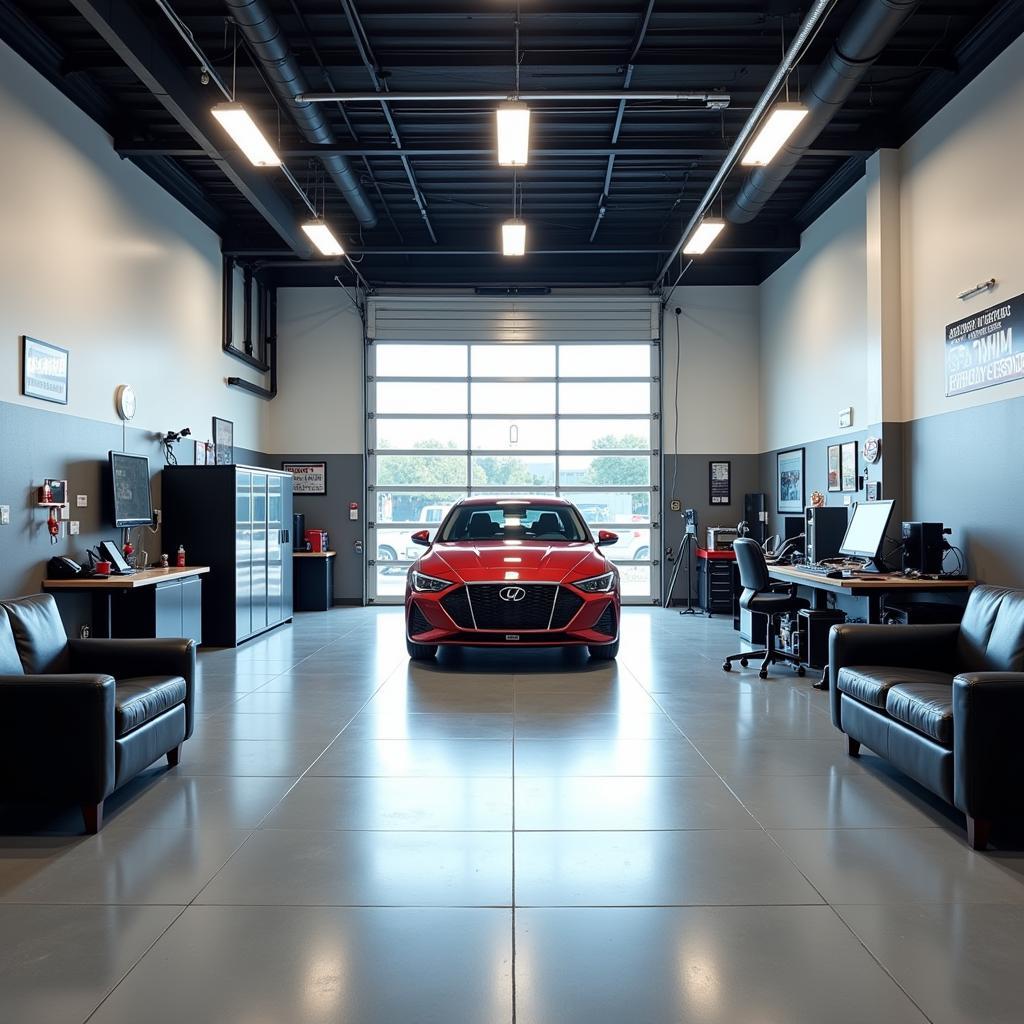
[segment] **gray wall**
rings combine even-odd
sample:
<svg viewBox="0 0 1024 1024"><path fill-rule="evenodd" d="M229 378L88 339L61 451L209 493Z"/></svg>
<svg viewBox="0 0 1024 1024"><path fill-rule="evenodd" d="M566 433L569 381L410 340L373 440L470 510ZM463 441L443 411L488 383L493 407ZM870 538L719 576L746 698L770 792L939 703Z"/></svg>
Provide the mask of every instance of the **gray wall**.
<svg viewBox="0 0 1024 1024"><path fill-rule="evenodd" d="M104 473L110 449L148 456L150 461L153 507L161 508L161 470L165 462L155 433L130 427L123 434L121 425L70 416L47 408L0 402L0 504L11 506L11 523L0 527L0 595L13 596L39 592L48 558L64 554L80 562L87 562L86 549L105 539L119 540L118 531L109 525L104 492ZM51 544L46 527L47 512L36 506L36 489L44 478L67 479L72 518L80 522L79 536L64 535L57 544ZM77 634L79 626L90 621L89 601L62 594L60 604L68 631ZM143 529L132 530L133 541L140 541L152 562L162 553L161 538ZM177 457L182 464L192 464L192 444L187 440L178 445ZM262 458L258 453L236 448L236 462L254 462ZM76 494L88 495L88 508L76 508Z"/></svg>
<svg viewBox="0 0 1024 1024"><path fill-rule="evenodd" d="M327 494L323 496L299 495L294 498L294 511L305 515L306 529L325 529L329 532L331 547L338 553L335 562L335 603L363 603L365 556L355 550L356 543L363 540L365 520L372 509L364 508L364 457L360 454L344 454L324 455L300 453L295 454L264 456L263 465L280 469L284 462L323 461L327 463L326 474ZM359 503L359 521L349 520L349 502Z"/></svg>
<svg viewBox="0 0 1024 1024"><path fill-rule="evenodd" d="M968 574L990 584L1024 587L1024 536L1022 510L1024 503L1024 396L910 421L904 425L904 459L907 470L906 497L911 520L940 521L954 529L949 541L965 550Z"/></svg>
<svg viewBox="0 0 1024 1024"><path fill-rule="evenodd" d="M692 507L697 510L699 530L698 540L703 547L706 526L736 526L744 517L744 494L761 490L759 475L759 457L754 454L716 454L692 454L676 456L667 455L663 461L662 485L664 497L664 516L662 532L662 589L666 593L673 565L664 560L664 548L670 546L675 554L679 549L685 529L681 514L669 510L672 498L680 500L683 508ZM709 501L709 462L727 459L731 461L731 504L712 506ZM681 566L673 593L673 601L686 600L686 563ZM693 596L697 597L696 555L691 579Z"/></svg>

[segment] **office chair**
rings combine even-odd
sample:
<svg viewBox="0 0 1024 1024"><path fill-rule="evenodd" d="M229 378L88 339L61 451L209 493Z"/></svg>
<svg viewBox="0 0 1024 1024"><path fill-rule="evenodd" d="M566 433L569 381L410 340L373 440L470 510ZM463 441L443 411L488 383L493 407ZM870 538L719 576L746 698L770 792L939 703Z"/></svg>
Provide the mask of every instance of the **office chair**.
<svg viewBox="0 0 1024 1024"><path fill-rule="evenodd" d="M739 661L742 667L747 667L749 660L764 657L758 675L762 679L767 677L769 666L781 659L794 664L799 675L804 676L805 670L798 657L774 648L779 616L809 607L809 602L796 596L796 586L788 584L772 584L764 554L760 546L753 539L743 538L735 541L733 545L737 560L742 591L740 607L754 614L762 614L768 616L765 648L726 656L722 666L724 671L731 671L732 661Z"/></svg>

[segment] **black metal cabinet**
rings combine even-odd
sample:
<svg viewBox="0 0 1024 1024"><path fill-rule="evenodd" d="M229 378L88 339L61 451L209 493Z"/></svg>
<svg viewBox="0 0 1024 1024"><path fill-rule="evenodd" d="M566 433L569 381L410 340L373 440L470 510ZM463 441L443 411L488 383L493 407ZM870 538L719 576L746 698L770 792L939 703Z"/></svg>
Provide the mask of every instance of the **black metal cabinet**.
<svg viewBox="0 0 1024 1024"><path fill-rule="evenodd" d="M708 615L717 614L733 615L734 593L733 579L735 562L730 559L722 559L698 557L699 597L700 605Z"/></svg>
<svg viewBox="0 0 1024 1024"><path fill-rule="evenodd" d="M98 635L119 638L192 638L200 645L203 640L202 615L203 587L201 575L164 580L150 586L107 592L95 595L94 627Z"/></svg>
<svg viewBox="0 0 1024 1024"><path fill-rule="evenodd" d="M292 474L255 467L239 466L170 466L163 469L164 545L171 554L183 543L189 562L211 566L202 613L203 633L208 644L230 647L292 618Z"/></svg>

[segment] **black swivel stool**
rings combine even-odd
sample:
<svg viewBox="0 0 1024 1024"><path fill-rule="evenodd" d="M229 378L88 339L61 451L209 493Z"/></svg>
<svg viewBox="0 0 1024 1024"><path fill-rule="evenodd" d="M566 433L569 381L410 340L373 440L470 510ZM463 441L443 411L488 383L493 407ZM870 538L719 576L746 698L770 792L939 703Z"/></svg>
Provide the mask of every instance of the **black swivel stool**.
<svg viewBox="0 0 1024 1024"><path fill-rule="evenodd" d="M798 657L775 649L775 639L778 629L778 617L786 613L794 613L809 607L809 602L796 596L796 586L792 584L772 584L764 554L756 542L748 538L741 538L734 542L741 585L743 589L740 599L740 607L754 614L762 614L768 617L765 648L726 656L722 668L730 672L734 660L746 668L749 660L764 657L759 673L760 678L767 678L769 666L779 660L790 661L801 676L806 673Z"/></svg>

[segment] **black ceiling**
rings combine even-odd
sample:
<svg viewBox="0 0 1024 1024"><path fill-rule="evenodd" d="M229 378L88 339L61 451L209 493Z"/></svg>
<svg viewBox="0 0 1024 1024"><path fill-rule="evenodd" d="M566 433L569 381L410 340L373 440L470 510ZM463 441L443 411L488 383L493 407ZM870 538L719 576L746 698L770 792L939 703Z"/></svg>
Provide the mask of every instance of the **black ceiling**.
<svg viewBox="0 0 1024 1024"><path fill-rule="evenodd" d="M495 254L500 222L512 214L512 170L495 165L492 102L394 103L392 114L426 209L421 213L380 104L323 105L339 150L348 156L378 214L378 226L362 232L340 192L327 180L326 211L369 283L377 285L650 285L781 57L781 39L792 37L809 5L807 0L657 0L635 59L630 89L726 92L732 101L724 112L664 101L629 101L616 147L611 145L616 102L535 102L530 165L518 173L531 252L517 261ZM731 226L715 250L692 265L686 283L758 283L797 249L800 231L862 173L865 158L878 147L899 145L1024 29L1024 5L1017 0L924 0L760 216L752 224ZM521 88L526 91L623 89L626 62L637 41L648 0L568 0L562 3L504 0L354 0L373 55L390 91L511 91L513 82L513 14L521 10ZM109 131L119 152L133 160L219 232L226 250L269 262L279 282L312 284L352 278L351 269L297 260L217 154L205 153L153 93L144 73L126 66L124 50L96 32L71 0L0 0L0 35ZM371 92L374 88L339 0L270 0L270 6L313 91ZM238 46L237 94L278 142L287 166L302 187L317 182L319 161L268 88L245 47ZM154 0L104 0L103 9L127 6L140 31L123 41L145 65L163 54L210 105L223 99L212 85L201 88L199 63ZM233 32L223 0L167 0L222 76L232 75ZM259 170L255 188L297 225L308 213L280 170ZM804 83L826 53L857 0L838 0L795 77ZM744 178L737 170L723 188L726 204ZM605 202L603 186L612 152L616 157Z"/></svg>

